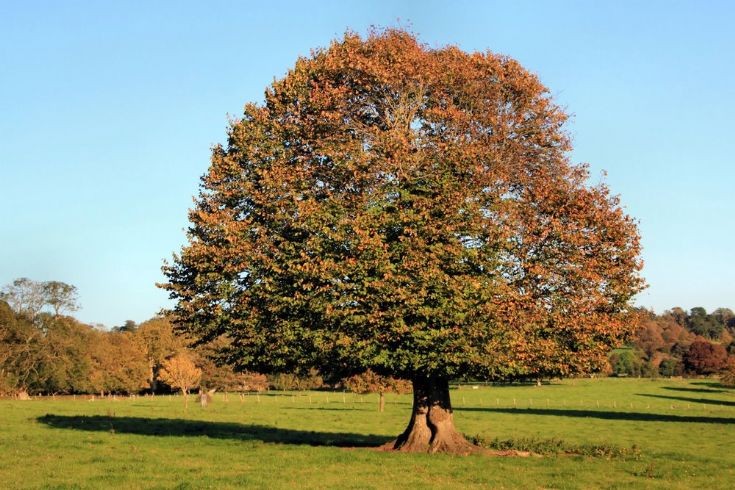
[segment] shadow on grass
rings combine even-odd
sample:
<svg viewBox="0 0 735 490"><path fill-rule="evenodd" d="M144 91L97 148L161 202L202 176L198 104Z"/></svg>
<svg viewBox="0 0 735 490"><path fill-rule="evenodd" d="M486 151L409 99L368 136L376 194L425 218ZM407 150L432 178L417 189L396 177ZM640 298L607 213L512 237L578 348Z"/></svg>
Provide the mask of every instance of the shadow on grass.
<svg viewBox="0 0 735 490"><path fill-rule="evenodd" d="M649 394L636 394L637 396L641 396L657 398L671 400L679 401L691 403L697 403L714 405L735 407L735 401L729 401L713 399L698 398L694 398L674 396L663 395Z"/></svg>
<svg viewBox="0 0 735 490"><path fill-rule="evenodd" d="M378 409L373 407L368 408L354 407L353 406L336 408L330 407L297 407L299 406L289 407L281 407L286 410L297 410L320 411L358 411L379 413Z"/></svg>
<svg viewBox="0 0 735 490"><path fill-rule="evenodd" d="M677 391L687 392L702 393L723 393L727 391L722 389L702 388L694 388L672 387L662 387L666 390Z"/></svg>
<svg viewBox="0 0 735 490"><path fill-rule="evenodd" d="M595 418L607 420L617 420L663 422L711 423L722 424L735 424L735 418L719 417L706 417L696 416L659 414L655 413L636 412L587 410L569 409L514 408L491 408L469 407L454 408L456 412L466 411L476 411L500 413L504 413L516 415L534 415L567 417L586 418Z"/></svg>
<svg viewBox="0 0 735 490"><path fill-rule="evenodd" d="M694 385L707 386L713 388L717 388L732 389L732 387L726 386L720 383L721 382L707 381L701 381L699 382L693 382L690 384Z"/></svg>
<svg viewBox="0 0 735 490"><path fill-rule="evenodd" d="M176 436L193 437L204 436L216 439L227 439L247 441L254 440L271 443L319 446L352 447L377 447L395 438L383 435L367 434L319 432L271 427L270 426L178 419L129 417L88 416L72 416L48 414L37 418L39 422L54 428L98 432L106 432L156 436Z"/></svg>

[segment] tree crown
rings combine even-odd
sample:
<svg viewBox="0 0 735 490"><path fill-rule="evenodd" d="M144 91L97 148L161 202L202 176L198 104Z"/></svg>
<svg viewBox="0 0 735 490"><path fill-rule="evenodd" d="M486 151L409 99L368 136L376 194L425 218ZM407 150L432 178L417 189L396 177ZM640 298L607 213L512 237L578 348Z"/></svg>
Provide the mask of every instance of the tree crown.
<svg viewBox="0 0 735 490"><path fill-rule="evenodd" d="M569 163L570 141L562 127L567 117L537 78L510 58L492 53L466 53L455 47L428 48L406 31L389 29L361 37L352 33L298 61L288 74L267 88L264 105L247 104L242 119L232 122L226 146L216 146L190 219L189 243L164 271L170 281L163 285L177 302L173 314L185 329L204 342L225 335L229 340L231 362L263 372L318 368L343 375L367 370L401 377L470 375L493 378L586 372L604 363L608 346L617 343L634 328L628 301L642 286L637 227L604 185L588 186L586 168Z"/></svg>

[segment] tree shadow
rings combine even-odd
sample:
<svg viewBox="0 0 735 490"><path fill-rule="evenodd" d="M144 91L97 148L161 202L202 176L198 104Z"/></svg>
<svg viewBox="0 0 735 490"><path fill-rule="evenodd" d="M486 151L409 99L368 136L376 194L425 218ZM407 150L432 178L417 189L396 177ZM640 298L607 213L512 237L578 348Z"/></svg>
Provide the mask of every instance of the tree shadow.
<svg viewBox="0 0 735 490"><path fill-rule="evenodd" d="M373 412L378 413L378 411L375 407L371 408L347 407L302 407L294 406L296 407L283 407L283 409L290 410L298 410L321 411L360 411Z"/></svg>
<svg viewBox="0 0 735 490"><path fill-rule="evenodd" d="M566 409L517 408L493 408L464 407L453 409L458 412L465 411L477 411L512 414L515 415L537 415L584 418L594 418L606 420L616 420L662 422L706 423L727 424L735 424L735 418L721 417L710 417L662 414L639 412L627 412L623 411L617 412L609 411Z"/></svg>
<svg viewBox="0 0 735 490"><path fill-rule="evenodd" d="M120 433L153 436L176 437L197 437L204 436L216 439L228 439L245 441L254 440L271 443L318 446L351 447L377 447L395 438L390 436L373 434L341 433L320 432L271 427L261 425L179 419L105 416L72 416L47 414L36 419L40 422L52 428L99 432Z"/></svg>
<svg viewBox="0 0 735 490"><path fill-rule="evenodd" d="M666 390L677 391L689 392L702 393L724 393L727 391L722 389L704 388L695 388L673 387L662 387Z"/></svg>
<svg viewBox="0 0 735 490"><path fill-rule="evenodd" d="M709 381L702 381L698 382L693 382L690 384L694 385L707 386L713 388L718 388L731 389L731 387L726 386L719 382Z"/></svg>
<svg viewBox="0 0 735 490"><path fill-rule="evenodd" d="M693 398L673 396L664 395L648 394L636 394L637 396L641 396L657 398L680 401L691 403L698 403L715 405L724 406L728 406L735 407L735 401L718 400L714 399L697 398Z"/></svg>

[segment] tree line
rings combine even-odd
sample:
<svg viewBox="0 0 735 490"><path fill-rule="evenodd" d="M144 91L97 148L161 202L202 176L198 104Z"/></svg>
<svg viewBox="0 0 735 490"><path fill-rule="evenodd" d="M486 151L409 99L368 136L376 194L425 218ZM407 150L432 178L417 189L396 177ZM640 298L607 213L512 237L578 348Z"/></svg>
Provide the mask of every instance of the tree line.
<svg viewBox="0 0 735 490"><path fill-rule="evenodd" d="M695 307L687 311L678 306L659 314L643 309L639 310L641 320L638 328L624 349L616 349L609 357L609 373L618 376L683 376L710 375L730 371L735 373L735 314L730 308L718 308L708 313L704 307Z"/></svg>
<svg viewBox="0 0 735 490"><path fill-rule="evenodd" d="M170 392L173 388L187 390L202 385L225 389L262 389L267 381L264 376L247 373L236 373L230 368L217 366L210 355L213 345L195 349L189 348L187 339L175 333L173 324L165 317L155 317L140 324L130 321L108 330L99 325L86 325L67 313L78 310L76 287L60 282L38 282L22 277L4 287L0 295L0 395L57 394L121 394Z"/></svg>
<svg viewBox="0 0 735 490"><path fill-rule="evenodd" d="M188 392L196 387L232 391L262 391L270 388L282 390L318 389L326 385L323 376L314 369L301 374L281 373L268 376L250 372L239 373L218 358L218 354L222 349L221 341L193 347L191 339L177 332L173 323L164 316L157 316L139 324L131 320L108 329L101 325L88 325L67 314L79 309L76 287L59 281L39 282L20 277L0 290L0 396L20 396L62 394L123 394ZM340 381L340 385L353 392L407 392L406 382L367 373Z"/></svg>
<svg viewBox="0 0 735 490"><path fill-rule="evenodd" d="M312 389L337 385L358 393L409 392L411 383L378 375L371 371L344 379L336 379L316 370L265 375L251 372L238 373L218 356L223 350L222 340L194 347L189 339L177 332L173 323L167 317L157 316L139 324L131 320L110 329L85 324L65 313L78 310L76 287L55 280L43 283L21 278L3 288L0 298L0 394L118 394L186 392L199 387L232 391L258 391L270 388L283 390ZM618 376L668 376L724 374L735 372L735 313L727 308L719 308L709 313L700 306L687 311L677 307L658 315L650 311L640 309L640 325L628 344L610 353L607 374Z"/></svg>

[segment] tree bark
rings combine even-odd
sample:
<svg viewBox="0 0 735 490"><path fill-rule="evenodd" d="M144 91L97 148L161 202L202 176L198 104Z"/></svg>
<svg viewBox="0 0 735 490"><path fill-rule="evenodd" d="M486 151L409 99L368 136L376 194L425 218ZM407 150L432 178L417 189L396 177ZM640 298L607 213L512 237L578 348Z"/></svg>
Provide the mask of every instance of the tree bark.
<svg viewBox="0 0 735 490"><path fill-rule="evenodd" d="M405 431L394 441L386 445L387 449L408 452L448 453L464 455L480 451L479 447L472 444L460 433L455 429L450 399L448 379L440 378L418 378L413 381L413 408L411 418Z"/></svg>

